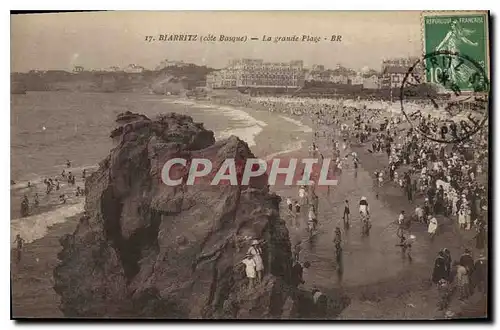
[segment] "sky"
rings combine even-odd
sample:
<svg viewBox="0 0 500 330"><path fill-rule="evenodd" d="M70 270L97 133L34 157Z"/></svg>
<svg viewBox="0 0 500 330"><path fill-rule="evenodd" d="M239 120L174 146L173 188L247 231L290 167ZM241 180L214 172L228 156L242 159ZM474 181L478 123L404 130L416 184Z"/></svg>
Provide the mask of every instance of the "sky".
<svg viewBox="0 0 500 330"><path fill-rule="evenodd" d="M132 63L152 69L164 59L175 60L218 68L224 67L231 58L258 58L271 62L284 62L292 60L304 60L304 65L322 64L331 69L338 64L355 69L366 67L380 69L383 58L414 56L422 53L422 45L420 11L379 12L353 11L336 12L328 11L231 12L201 12L120 11L110 12L11 15L11 72L25 72L32 69L47 70L59 69L70 70L77 64L87 69L98 69L116 65L122 67ZM152 36L158 39L159 34L176 34L219 35L257 37L258 41L248 41L244 43L220 42L178 42L145 41L146 36ZM319 42L295 42L281 43L265 42L261 40L264 35L272 37L297 35L300 39L303 35L319 36L323 39ZM331 35L342 35L342 42L330 42Z"/></svg>

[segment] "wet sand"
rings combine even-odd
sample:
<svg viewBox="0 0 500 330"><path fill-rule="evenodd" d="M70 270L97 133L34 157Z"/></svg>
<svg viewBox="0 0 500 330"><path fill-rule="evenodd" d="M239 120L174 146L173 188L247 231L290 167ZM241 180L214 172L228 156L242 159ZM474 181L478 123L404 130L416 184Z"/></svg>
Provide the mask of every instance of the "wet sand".
<svg viewBox="0 0 500 330"><path fill-rule="evenodd" d="M20 263L11 262L11 289L12 317L17 318L53 318L64 317L59 308L59 304L60 298L53 289L53 271L58 262L57 255L61 248L59 240L66 234L70 234L75 230L79 216L75 216L62 223L49 228L48 234L42 238L25 245ZM14 256L14 250L11 250L11 255Z"/></svg>
<svg viewBox="0 0 500 330"><path fill-rule="evenodd" d="M59 297L53 289L53 270L58 262L57 255L61 248L59 241L64 235L73 233L78 222L79 215L70 218L65 222L49 227L46 236L24 245L22 260L18 265L11 261L11 286L12 316L20 318L59 318L64 316L59 309ZM267 125L261 133L256 138L257 145L250 148L257 157L263 158L269 155L279 153L298 145L301 139L307 135L296 131L298 127L292 123L286 122L274 114L266 112L257 112L254 117L259 120L266 121ZM43 191L43 184L32 188L39 190L41 204L39 208L34 211L33 215L38 214L43 211L52 210L61 206L57 199L56 193L68 193L68 189L75 190L72 186L65 187L59 192L52 192L51 196L46 197ZM20 189L16 196L18 200L24 192ZM83 186L81 182L77 182L77 185ZM13 248L10 253L14 255ZM16 209L16 215L20 212ZM71 199L68 203L74 202Z"/></svg>
<svg viewBox="0 0 500 330"><path fill-rule="evenodd" d="M423 197L417 195L417 201L410 204L401 188L394 183L386 183L382 188L378 187L372 176L373 171L388 167L388 159L385 153L375 154L368 152L370 141L366 146L354 145L344 153L356 151L361 161L360 167L355 174L351 158L348 167L344 167L338 186L331 188L330 193L324 190L319 190L318 234L312 242L308 241L307 228L307 207L303 207L298 221L286 208L286 196L298 201L298 186L276 186L271 189L282 196L281 215L287 222L292 244L302 241L301 261L310 261L311 267L304 271L305 287L309 289L316 287L327 293L334 294L340 289L346 292L352 299L351 304L340 315L339 319L423 319L444 318L444 312L437 310L438 294L436 287L430 281L434 260L438 252L445 247L450 250L454 260L459 258L465 247L473 248L473 231L466 232L458 230L455 219L438 218L440 226L438 235L432 242L428 237L426 224L413 224L410 231L418 238L412 249L412 261L402 257L401 249L395 245L400 242L396 235L398 215L402 209L409 216L413 213L417 203L423 203ZM486 312L486 300L483 294L475 294L465 306L454 298L450 307L451 312L458 312L467 308L469 317L484 317ZM372 227L369 237L361 238L358 205L361 196L366 196L369 201L372 214ZM333 238L336 225L342 228L343 248L343 275L339 277L335 264ZM305 142L299 149L280 156L303 158L308 157L308 148L313 140L311 133L305 135ZM351 228L346 232L342 225L343 204L345 199L349 199L351 214ZM284 114L290 118L297 120L319 131L327 128L315 125L310 117ZM266 116L282 116L279 112L270 113L262 109L258 110L247 109L252 116L258 118L259 113ZM326 157L331 153L325 138L320 138L317 144ZM275 133L267 138L264 131L259 137L261 142L269 143ZM473 249L473 256L477 257L480 252ZM288 121L282 119L280 125Z"/></svg>
<svg viewBox="0 0 500 330"><path fill-rule="evenodd" d="M319 190L319 233L313 243L307 241L306 224L307 208L303 208L302 219L297 227L288 211L285 202L287 196L297 199L298 187L272 187L274 191L282 196L282 216L288 223L292 244L299 240L303 241L302 261L309 260L313 266L305 272L306 288L318 287L324 292L333 294L339 290L345 291L352 299L350 306L340 315L341 319L426 319L444 316L436 310L437 290L429 282L435 254L444 247L449 248L454 258L459 257L464 245L471 246L451 221L443 226L443 230L432 244L427 238L425 225L415 225L412 230L418 238L413 250L413 262L402 259L400 250L395 246L397 242L395 221L402 208L410 215L415 207L408 203L401 189L388 183L379 191L377 200L371 174L375 170L387 166L386 154L370 154L365 147L353 147L360 157L361 165L356 175L351 163L342 173L338 186L331 188L330 193ZM52 289L52 271L57 263L57 254L60 250L59 238L75 229L76 223L75 219L50 228L47 236L26 246L24 258L18 269L13 265L13 316L63 317L58 308L58 297ZM257 145L251 148L256 156L263 157L285 151L284 142L289 140L290 152L279 155L283 157L308 157L308 147L312 141L312 134L299 132L293 124L279 117L280 114L247 109L256 119L266 121L268 125L256 139ZM344 199L350 201L352 227L347 232L342 228L344 244L344 271L341 281L337 274L334 258L333 233L336 226L341 225ZM359 222L356 218L357 204L361 196L367 196L373 215L373 226L369 237L361 238ZM307 118L291 117L302 120L306 125L313 126ZM326 150L326 141L319 142L320 150ZM41 259L37 264L35 257Z"/></svg>

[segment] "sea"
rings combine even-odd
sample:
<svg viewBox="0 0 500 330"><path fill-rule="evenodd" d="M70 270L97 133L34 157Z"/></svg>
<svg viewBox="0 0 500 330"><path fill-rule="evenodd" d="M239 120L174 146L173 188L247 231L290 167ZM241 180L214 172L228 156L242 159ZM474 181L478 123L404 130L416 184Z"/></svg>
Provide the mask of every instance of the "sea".
<svg viewBox="0 0 500 330"><path fill-rule="evenodd" d="M29 243L46 235L49 227L62 222L83 211L84 203L83 197L76 197L74 192L77 186L84 188L82 173L84 169L89 173L96 169L99 162L107 156L112 146L109 135L114 126L117 114L127 111L142 113L152 118L161 113L176 112L192 116L195 121L204 123L205 128L214 131L217 140L234 135L245 141L251 147L256 146L256 138L268 125L267 121L257 119L244 109L179 98L144 94L96 93L61 92L29 92L24 95L12 95L11 102L11 181L11 228L11 243L18 233ZM74 187L61 180L61 190L46 194L44 182L45 178L60 176L63 170L75 174L77 181ZM28 196L32 206L35 194L39 196L40 205L32 215L20 219L20 204L24 195ZM273 155L300 148L302 140L282 145L284 149L278 149ZM295 124L295 131L311 132L310 128L290 118L284 117L285 122ZM64 193L67 199L65 203L58 197ZM72 163L69 168L66 164L68 160Z"/></svg>

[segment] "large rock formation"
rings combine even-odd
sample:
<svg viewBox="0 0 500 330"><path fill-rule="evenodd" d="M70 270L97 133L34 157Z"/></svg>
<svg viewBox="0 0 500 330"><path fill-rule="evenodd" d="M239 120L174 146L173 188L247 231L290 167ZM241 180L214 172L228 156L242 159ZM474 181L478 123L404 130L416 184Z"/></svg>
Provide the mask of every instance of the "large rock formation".
<svg viewBox="0 0 500 330"><path fill-rule="evenodd" d="M87 197L85 209L89 216L83 218L74 233L61 239L63 249L59 255L60 263L54 271L55 290L61 297L61 309L66 316L95 317L215 318L278 318L285 314L289 317L305 317L308 312L296 312L302 308L285 303L290 294L298 301L304 301L296 297L309 297L308 293L301 293L289 286L291 252L288 231L279 214L280 196L269 193L266 177L252 179L248 186L210 185L202 181L194 185L168 186L161 181L162 166L168 159L180 157L187 159L205 157L212 160L216 169L227 158L245 159L254 157L247 145L236 137L216 142L213 133L187 116L170 114L151 120L145 116L128 112L120 115L117 121L118 126L112 133L116 146L94 174L86 180ZM246 289L246 277L241 262L249 246L249 238L265 239L264 250L266 273L264 280L251 292ZM334 314L344 307L336 306Z"/></svg>

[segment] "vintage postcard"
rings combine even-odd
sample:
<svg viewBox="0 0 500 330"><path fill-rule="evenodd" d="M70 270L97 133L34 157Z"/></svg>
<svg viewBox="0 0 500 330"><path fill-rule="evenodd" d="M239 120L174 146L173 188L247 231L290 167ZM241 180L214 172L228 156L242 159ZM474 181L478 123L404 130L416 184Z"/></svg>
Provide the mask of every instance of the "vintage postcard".
<svg viewBox="0 0 500 330"><path fill-rule="evenodd" d="M390 320L489 319L489 225L491 218L489 187L490 32L488 11L278 11L108 12L11 14L11 318L173 319Z"/></svg>

